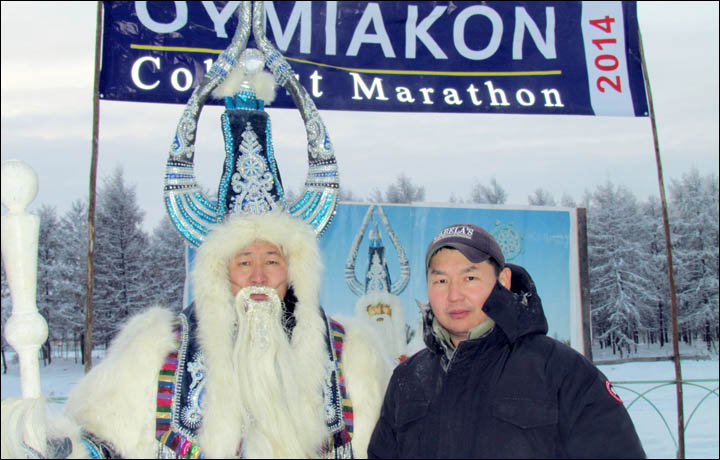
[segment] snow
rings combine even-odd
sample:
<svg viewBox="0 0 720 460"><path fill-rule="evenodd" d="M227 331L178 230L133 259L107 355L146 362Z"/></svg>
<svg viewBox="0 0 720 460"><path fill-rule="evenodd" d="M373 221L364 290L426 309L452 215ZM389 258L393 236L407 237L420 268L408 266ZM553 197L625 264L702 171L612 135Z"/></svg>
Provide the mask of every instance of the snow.
<svg viewBox="0 0 720 460"><path fill-rule="evenodd" d="M670 380L674 379L675 372L673 361L637 362L597 366L614 383L613 388L626 405L649 458L675 458L677 448L674 440L677 436L677 427L676 386ZM710 381L695 381L683 386L684 405L686 458L719 458L718 439L718 411L720 398L718 396L718 359L713 360L683 360L681 367L683 380L712 380ZM656 407L667 423L667 427L658 413L652 405ZM638 381L647 383L619 383L619 382ZM650 402L638 397L642 393Z"/></svg>
<svg viewBox="0 0 720 460"><path fill-rule="evenodd" d="M674 379L674 367L671 361L655 362L638 362L597 366L614 383L614 389L627 406L649 458L676 458L675 436L677 422L674 384L647 383L651 381L668 381ZM685 385L683 390L685 402L684 410L686 423L690 419L686 434L686 458L719 458L718 440L719 436L718 420L719 410L718 383L719 363L716 356L713 360L686 360L682 362L682 376L684 380L709 380ZM83 375L83 366L71 359L54 358L52 366L41 367L43 393L56 404L62 404L73 386ZM10 362L8 374L1 377L1 398L19 397L21 393L17 363ZM658 409L666 420L667 427L652 405L641 398L634 402L637 393L648 391L645 395ZM618 383L632 380L646 383Z"/></svg>

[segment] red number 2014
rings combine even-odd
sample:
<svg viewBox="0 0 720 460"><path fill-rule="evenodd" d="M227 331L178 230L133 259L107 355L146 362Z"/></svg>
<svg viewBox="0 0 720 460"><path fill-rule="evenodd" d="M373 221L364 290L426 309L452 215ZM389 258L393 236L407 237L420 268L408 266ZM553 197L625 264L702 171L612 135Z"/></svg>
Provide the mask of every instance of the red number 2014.
<svg viewBox="0 0 720 460"><path fill-rule="evenodd" d="M611 54L603 54L596 57L594 62L596 67L601 71L610 72L616 70L620 64L617 57ZM597 89L601 92L605 92L608 86L619 93L622 92L621 80L619 75L615 75L614 80L606 76L599 77L596 82ZM615 21L613 17L606 16L601 19L595 19L588 21L591 25L598 28L604 32L609 34L612 30L612 25ZM607 44L616 44L617 40L614 38L606 38L602 39L595 39L591 42L601 51L603 51L603 46ZM607 83L607 87L602 85Z"/></svg>

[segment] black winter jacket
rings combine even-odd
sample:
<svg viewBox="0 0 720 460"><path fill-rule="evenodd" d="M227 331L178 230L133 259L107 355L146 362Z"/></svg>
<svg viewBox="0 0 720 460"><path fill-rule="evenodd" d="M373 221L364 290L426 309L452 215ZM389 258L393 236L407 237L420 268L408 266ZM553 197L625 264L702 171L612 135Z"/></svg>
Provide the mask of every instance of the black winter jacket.
<svg viewBox="0 0 720 460"><path fill-rule="evenodd" d="M369 458L644 458L645 454L628 413L612 390L606 377L587 359L566 345L546 336L547 324L533 281L523 268L508 264L512 271L512 292L497 284L482 309L496 322L494 329L484 337L461 342L449 360L445 354L439 338L432 334L432 313L428 307L423 316L426 348L399 365L395 370L388 387L381 413L368 448Z"/></svg>

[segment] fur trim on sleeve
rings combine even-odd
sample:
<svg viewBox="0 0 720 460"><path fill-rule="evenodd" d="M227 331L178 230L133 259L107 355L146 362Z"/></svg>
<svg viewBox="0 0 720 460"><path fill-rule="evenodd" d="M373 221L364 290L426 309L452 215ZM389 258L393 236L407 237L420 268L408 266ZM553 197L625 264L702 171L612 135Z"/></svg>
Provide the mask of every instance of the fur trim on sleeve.
<svg viewBox="0 0 720 460"><path fill-rule="evenodd" d="M372 329L365 323L356 319L342 318L338 320L344 325L346 332L343 351L343 367L349 395L352 402L354 419L353 444L353 450L355 458L367 458L367 447L379 415L385 392L392 370L391 358L376 345L381 342Z"/></svg>
<svg viewBox="0 0 720 460"><path fill-rule="evenodd" d="M125 458L150 458L156 456L155 427L156 398L158 373L165 357L176 346L171 324L175 314L169 310L161 307L153 307L130 319L108 349L106 357L76 385L66 404L66 413L91 433L113 444L114 448Z"/></svg>

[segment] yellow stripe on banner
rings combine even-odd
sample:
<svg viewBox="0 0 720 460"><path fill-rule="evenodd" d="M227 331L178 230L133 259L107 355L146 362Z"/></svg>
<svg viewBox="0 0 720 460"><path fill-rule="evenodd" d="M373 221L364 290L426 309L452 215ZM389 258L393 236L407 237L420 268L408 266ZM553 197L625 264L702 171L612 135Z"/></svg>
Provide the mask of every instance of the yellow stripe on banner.
<svg viewBox="0 0 720 460"><path fill-rule="evenodd" d="M353 68L338 66L300 59L295 58L285 57L285 59L289 61L351 72L377 74L406 75L424 75L447 76L538 76L561 75L563 71L559 70L521 71L487 71L477 72L410 70L374 69ZM221 54L222 50L202 48L178 47L149 45L131 44L130 49L136 49L158 51L187 52Z"/></svg>
<svg viewBox="0 0 720 460"><path fill-rule="evenodd" d="M181 47L163 46L149 45L131 44L129 48L134 49L160 51L189 52L221 54L223 50L200 48Z"/></svg>
<svg viewBox="0 0 720 460"><path fill-rule="evenodd" d="M175 379L175 376L173 375L164 375L160 374L158 377L158 380L161 381L165 382L174 383Z"/></svg>

